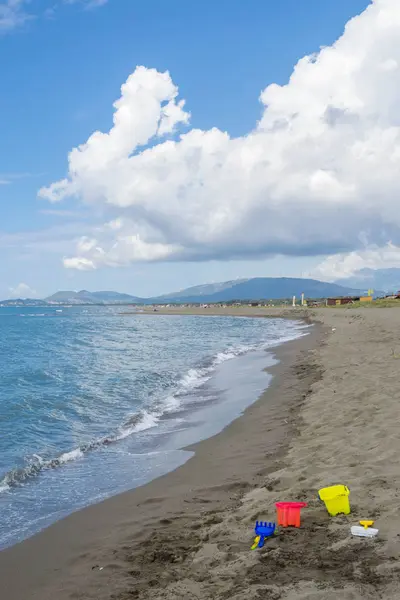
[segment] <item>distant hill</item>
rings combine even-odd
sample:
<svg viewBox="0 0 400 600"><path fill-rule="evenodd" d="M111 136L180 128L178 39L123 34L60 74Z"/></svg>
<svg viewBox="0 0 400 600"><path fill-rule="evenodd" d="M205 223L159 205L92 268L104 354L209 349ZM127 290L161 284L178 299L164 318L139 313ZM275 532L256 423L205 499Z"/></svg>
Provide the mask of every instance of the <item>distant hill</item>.
<svg viewBox="0 0 400 600"><path fill-rule="evenodd" d="M236 300L255 300L262 299L273 300L290 298L295 294L298 298L303 292L306 298L324 298L330 296L337 296L356 295L360 292L350 286L341 286L334 283L321 282L313 279L293 278L253 278L245 280L233 281L218 284L200 286L201 290L200 294L193 291L199 288L189 288L177 293L150 299L154 302L162 303L167 302L174 303L197 302L203 303L224 302ZM219 286L219 289L215 291L215 286Z"/></svg>
<svg viewBox="0 0 400 600"><path fill-rule="evenodd" d="M187 298L191 298L195 297L200 298L204 298L205 296L209 296L216 293L223 292L231 288L240 283L249 281L249 279L238 279L234 280L223 282L208 284L204 284L187 288L178 292L171 293L161 296L161 297L167 301L174 301L174 299L183 297Z"/></svg>
<svg viewBox="0 0 400 600"><path fill-rule="evenodd" d="M0 306L29 306L34 307L43 306L47 304L44 300L40 299L35 299L23 298L25 299L18 298L14 298L16 299L11 299L0 301Z"/></svg>
<svg viewBox="0 0 400 600"><path fill-rule="evenodd" d="M91 293L91 296L103 302L140 302L144 299L138 297L123 293L116 292L112 291L100 291Z"/></svg>
<svg viewBox="0 0 400 600"><path fill-rule="evenodd" d="M126 294L112 291L108 291L90 292L86 290L82 290L78 292L70 291L60 291L46 298L45 301L49 303L81 304L98 304L133 303L138 303L143 302L143 299Z"/></svg>
<svg viewBox="0 0 400 600"><path fill-rule="evenodd" d="M375 269L365 268L356 272L351 278L338 280L334 283L341 285L355 287L365 290L371 289L378 290L382 290L385 292L397 292L400 288L400 268Z"/></svg>

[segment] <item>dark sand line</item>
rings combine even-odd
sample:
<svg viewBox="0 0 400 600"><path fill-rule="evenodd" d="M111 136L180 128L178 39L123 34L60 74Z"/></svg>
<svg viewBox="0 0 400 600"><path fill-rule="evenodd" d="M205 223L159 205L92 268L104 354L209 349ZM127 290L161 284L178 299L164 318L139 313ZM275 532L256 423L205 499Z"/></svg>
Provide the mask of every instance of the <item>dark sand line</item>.
<svg viewBox="0 0 400 600"><path fill-rule="evenodd" d="M267 318L279 318L309 321L309 317L311 313L310 308L297 306L295 307L252 307L248 306L230 307L209 307L211 308L186 307L178 306L162 307L154 311L152 308L144 307L137 310L124 311L118 314L125 317L130 316L161 316L165 315L172 316L225 316Z"/></svg>
<svg viewBox="0 0 400 600"><path fill-rule="evenodd" d="M174 577L166 565L178 568L185 554L190 553L198 543L205 523L220 519L220 514L228 514L236 508L245 493L268 482L268 474L276 470L298 428L298 412L314 381L320 377L319 367L308 355L319 343L323 334L322 329L316 325L310 335L273 349L279 364L267 370L275 375L271 385L253 405L219 434L194 446L195 454L186 464L140 488L121 494L72 514L31 538L0 553L0 598L7 600L46 600L87 599L105 600L131 598L155 598L159 586L165 586L164 570L167 578ZM287 316L273 310L273 316Z"/></svg>

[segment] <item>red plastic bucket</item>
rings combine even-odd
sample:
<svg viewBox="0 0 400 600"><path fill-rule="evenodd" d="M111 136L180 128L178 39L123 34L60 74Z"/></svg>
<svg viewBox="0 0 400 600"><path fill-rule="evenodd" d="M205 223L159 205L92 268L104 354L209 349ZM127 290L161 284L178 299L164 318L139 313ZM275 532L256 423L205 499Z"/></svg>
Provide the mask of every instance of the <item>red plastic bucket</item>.
<svg viewBox="0 0 400 600"><path fill-rule="evenodd" d="M307 507L307 503L301 502L276 502L277 514L277 518L278 526L287 527L289 526L300 527L301 509Z"/></svg>

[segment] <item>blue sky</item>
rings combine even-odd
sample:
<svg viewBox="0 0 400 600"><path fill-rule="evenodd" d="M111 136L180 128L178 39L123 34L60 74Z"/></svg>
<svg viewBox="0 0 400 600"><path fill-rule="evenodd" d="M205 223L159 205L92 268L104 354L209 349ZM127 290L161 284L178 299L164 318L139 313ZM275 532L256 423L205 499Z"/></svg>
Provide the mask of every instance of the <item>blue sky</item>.
<svg viewBox="0 0 400 600"><path fill-rule="evenodd" d="M109 261L84 270L65 267L62 259L73 254L76 240L104 222L110 201L105 208L86 188L55 203L37 195L39 189L65 177L68 171L68 153L80 144L84 144L95 130L106 132L112 127L112 105L119 96L121 86L139 65L170 73L190 114L190 128L208 131L214 127L234 138L244 136L255 128L264 111L258 99L262 90L272 83L286 85L299 59L335 42L342 35L346 21L365 10L370 3L366 0L282 0L275 2L260 0L207 0L189 2L185 0L109 0L96 7L83 0L35 0L19 3L9 7L22 22L5 21L0 7L0 68L2 87L0 98L0 246L3 257L0 266L0 296L6 296L23 282L41 296L59 289L114 289L141 295L152 295L206 282L249 276L299 275L311 271L330 253L350 252L357 248L342 242L328 242L326 253L319 242L306 248L300 243L298 257L294 247L277 243L278 256L273 256L273 241L265 251L254 250L235 253L229 243L211 253L184 252L166 260L129 260L114 264ZM169 248L182 241L163 237ZM376 236L371 241L383 244L391 240ZM119 214L110 213L110 218L119 218ZM178 139L175 132L169 139Z"/></svg>

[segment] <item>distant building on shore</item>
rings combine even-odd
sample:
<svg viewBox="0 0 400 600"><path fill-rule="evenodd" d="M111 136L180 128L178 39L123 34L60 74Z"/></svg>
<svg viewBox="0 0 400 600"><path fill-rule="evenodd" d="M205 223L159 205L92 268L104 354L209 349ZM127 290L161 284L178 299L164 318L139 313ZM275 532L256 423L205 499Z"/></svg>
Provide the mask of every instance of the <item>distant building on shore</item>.
<svg viewBox="0 0 400 600"><path fill-rule="evenodd" d="M368 295L362 296L352 296L344 297L328 298L326 302L327 307L328 306L342 305L351 304L357 302L365 303L369 303L373 301L373 297L372 293L368 293Z"/></svg>
<svg viewBox="0 0 400 600"><path fill-rule="evenodd" d="M334 306L350 304L355 302L360 301L360 297L339 297L337 298L328 298L326 302L327 306Z"/></svg>

